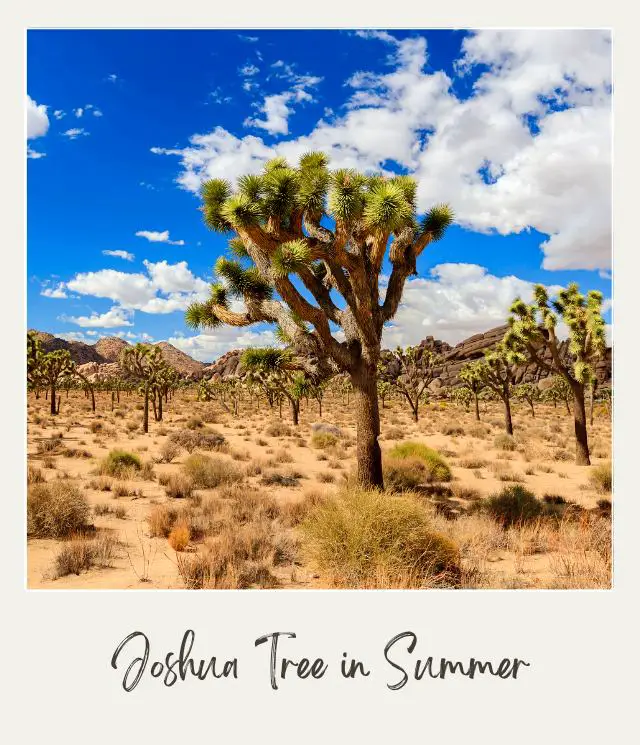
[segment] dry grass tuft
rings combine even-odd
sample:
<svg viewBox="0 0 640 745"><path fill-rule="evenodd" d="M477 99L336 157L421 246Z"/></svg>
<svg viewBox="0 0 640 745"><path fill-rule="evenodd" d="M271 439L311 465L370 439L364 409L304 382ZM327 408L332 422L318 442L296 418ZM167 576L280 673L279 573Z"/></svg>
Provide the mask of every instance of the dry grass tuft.
<svg viewBox="0 0 640 745"><path fill-rule="evenodd" d="M77 486L66 480L58 480L48 483L36 483L28 490L27 508L28 534L35 537L64 538L72 534L85 530L89 527L90 507L85 497Z"/></svg>

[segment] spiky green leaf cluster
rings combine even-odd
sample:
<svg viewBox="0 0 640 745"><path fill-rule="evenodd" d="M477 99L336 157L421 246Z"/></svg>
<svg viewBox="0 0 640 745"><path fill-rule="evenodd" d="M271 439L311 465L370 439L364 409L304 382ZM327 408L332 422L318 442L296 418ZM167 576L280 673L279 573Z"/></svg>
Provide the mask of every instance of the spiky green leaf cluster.
<svg viewBox="0 0 640 745"><path fill-rule="evenodd" d="M454 219L454 212L447 204L440 204L433 207L422 220L420 228L423 233L428 233L432 236L432 241L438 241L443 237L447 229L452 223Z"/></svg>
<svg viewBox="0 0 640 745"><path fill-rule="evenodd" d="M300 239L284 243L278 246L272 257L271 264L273 275L278 278L285 277L289 274L298 272L309 265L310 259L310 252L309 247L305 240Z"/></svg>

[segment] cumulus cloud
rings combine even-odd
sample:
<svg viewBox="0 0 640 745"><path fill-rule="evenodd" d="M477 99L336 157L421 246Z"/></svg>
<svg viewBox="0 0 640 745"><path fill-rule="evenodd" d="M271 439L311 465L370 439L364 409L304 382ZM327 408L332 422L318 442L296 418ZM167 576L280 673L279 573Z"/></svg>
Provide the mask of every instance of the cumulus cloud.
<svg viewBox="0 0 640 745"><path fill-rule="evenodd" d="M541 244L545 269L609 269L611 262L611 45L609 32L597 30L485 30L466 37L456 66L459 75L478 72L470 97L456 96L452 80L444 71L428 68L426 39L418 36L399 40L387 32L362 32L358 35L382 41L389 47L394 68L387 72L360 71L346 82L351 91L342 117L318 121L309 134L267 146L259 136L237 137L220 126L208 133L192 135L187 148L153 148L152 152L179 156L181 163L178 185L195 193L204 179L220 177L233 179L246 172L257 172L267 160L279 154L294 161L307 150L322 150L331 157L332 165L370 171L383 170L391 162L418 178L418 209L423 210L442 200L451 203L461 224L474 230L507 234L533 229L550 236ZM262 105L263 118L249 118L248 123L273 134L288 134L289 101L275 95L266 97ZM276 64L284 76L292 71L283 61Z"/></svg>
<svg viewBox="0 0 640 745"><path fill-rule="evenodd" d="M110 328L126 326L133 326L131 319L132 313L119 306L113 306L110 310L101 314L94 313L90 316L69 317L64 315L59 317L59 320L75 324L81 327L88 328Z"/></svg>
<svg viewBox="0 0 640 745"><path fill-rule="evenodd" d="M204 362L211 362L233 349L266 346L271 346L277 343L274 332L270 329L256 330L240 330L229 327L223 327L208 333L204 333L188 337L180 334L175 335L167 339L169 343L195 359Z"/></svg>
<svg viewBox="0 0 640 745"><path fill-rule="evenodd" d="M111 269L104 269L94 272L78 273L70 280L64 284L65 288L80 295L109 299L117 303L117 307L129 311L136 310L151 314L164 314L176 311L184 311L193 301L207 299L209 286L207 282L193 275L185 261L170 265L166 260L156 263L144 261L147 274L139 272L124 272Z"/></svg>
<svg viewBox="0 0 640 745"><path fill-rule="evenodd" d="M47 106L42 104L38 105L30 96L27 96L26 105L26 135L27 139L34 139L46 135L49 127L49 119L47 113Z"/></svg>
<svg viewBox="0 0 640 745"><path fill-rule="evenodd" d="M122 250L103 250L102 253L103 255L116 257L128 261L132 261L135 259L135 255L126 251Z"/></svg>
<svg viewBox="0 0 640 745"><path fill-rule="evenodd" d="M184 246L186 241L182 240L170 240L169 230L161 231L156 231L140 230L135 233L136 236L146 238L148 241L153 242L165 243L171 245Z"/></svg>
<svg viewBox="0 0 640 745"><path fill-rule="evenodd" d="M50 283L46 282L40 294L45 297L56 299L66 299L68 296L66 292L64 283L59 283L54 287L46 286Z"/></svg>
<svg viewBox="0 0 640 745"><path fill-rule="evenodd" d="M534 283L512 276L499 277L491 274L482 266L464 263L445 263L433 267L430 272L431 278L418 278L407 280L402 302L394 319L385 329L383 335L383 345L390 348L417 344L428 335L455 344L472 335L505 323L511 303L518 295L527 302L531 300ZM554 293L560 290L559 286L550 286L550 292Z"/></svg>

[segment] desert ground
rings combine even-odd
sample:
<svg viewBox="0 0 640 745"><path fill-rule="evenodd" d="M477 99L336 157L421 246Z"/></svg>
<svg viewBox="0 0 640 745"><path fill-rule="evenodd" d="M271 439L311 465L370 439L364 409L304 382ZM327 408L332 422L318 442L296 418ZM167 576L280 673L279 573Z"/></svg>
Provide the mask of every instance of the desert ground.
<svg viewBox="0 0 640 745"><path fill-rule="evenodd" d="M448 572L417 573L409 566L399 567L378 535L376 550L361 547L369 509L379 509L378 497L358 495L353 480L355 465L355 431L352 401L341 395L326 395L320 418L317 401L303 402L298 427L291 424L288 407L270 409L265 400L243 400L235 417L217 401L199 402L194 389L182 389L166 404L162 423L150 417L149 434L142 433L142 398L122 392L112 411L111 393L98 393L96 414L82 391L62 393L60 414L52 418L46 398L28 394L28 587L40 589L331 588L349 587L572 588L607 588L611 585L610 418L604 406L596 406L594 423L589 429L592 466L574 465L573 418L562 405L538 404L534 418L525 404L513 403L514 438L505 437L501 405L484 401L479 423L472 412L450 402L433 400L423 405L417 424L400 398L389 400L381 411L381 443L389 492L381 509L398 504L411 525L428 525L446 550L457 553L455 579ZM532 519L502 522L486 506L490 497L515 484L531 491L546 511ZM415 457L405 458L396 446L419 442L438 452L451 471L447 481L422 472ZM340 523L333 505L345 494L352 500ZM58 523L51 528L49 509L57 501ZM397 525L395 512L383 525Z"/></svg>

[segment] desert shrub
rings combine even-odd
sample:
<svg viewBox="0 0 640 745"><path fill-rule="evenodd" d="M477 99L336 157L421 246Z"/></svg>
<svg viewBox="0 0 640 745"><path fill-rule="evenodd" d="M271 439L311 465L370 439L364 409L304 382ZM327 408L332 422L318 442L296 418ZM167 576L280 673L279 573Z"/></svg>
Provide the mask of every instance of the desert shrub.
<svg viewBox="0 0 640 745"><path fill-rule="evenodd" d="M188 498L192 496L194 487L192 479L190 477L179 474L172 474L168 479L165 488L166 495L171 498Z"/></svg>
<svg viewBox="0 0 640 745"><path fill-rule="evenodd" d="M423 460L417 457L409 457L401 458L390 456L385 456L383 463L383 471L384 481L387 488L396 491L402 491L411 490L429 481L430 475L427 466Z"/></svg>
<svg viewBox="0 0 640 745"><path fill-rule="evenodd" d="M163 505L155 505L152 509L147 517L149 525L149 533L151 537L160 537L167 538L178 516L177 510Z"/></svg>
<svg viewBox="0 0 640 745"><path fill-rule="evenodd" d="M62 435L59 433L55 433L48 438L49 439L42 440L37 443L37 452L40 454L45 454L50 453L58 449L62 444Z"/></svg>
<svg viewBox="0 0 640 745"><path fill-rule="evenodd" d="M42 483L34 484L29 490L27 500L27 510L28 534L37 537L62 538L89 528L88 520L90 515L90 507L85 497L77 486L65 480L57 480L49 483Z"/></svg>
<svg viewBox="0 0 640 745"><path fill-rule="evenodd" d="M486 512L505 528L534 520L540 517L544 511L543 505L532 492L519 485L512 485L504 488L499 492L478 503L481 509Z"/></svg>
<svg viewBox="0 0 640 745"><path fill-rule="evenodd" d="M275 500L269 495L257 490L246 490L234 485L223 489L220 496L231 501L231 517L235 524L245 524L253 521L274 520L280 516L280 508Z"/></svg>
<svg viewBox="0 0 640 745"><path fill-rule="evenodd" d="M298 486L299 480L299 476L291 474L282 474L278 472L270 472L262 476L261 482L266 485L275 486L293 487Z"/></svg>
<svg viewBox="0 0 640 745"><path fill-rule="evenodd" d="M313 434L327 434L332 435L337 439L342 437L342 432L340 428L335 425L323 422L319 422L311 425L311 429Z"/></svg>
<svg viewBox="0 0 640 745"><path fill-rule="evenodd" d="M445 425L442 429L442 434L455 437L465 435L465 429L458 425Z"/></svg>
<svg viewBox="0 0 640 745"><path fill-rule="evenodd" d="M171 440L166 440L163 444L160 450L159 457L159 461L163 463L170 463L178 456L180 452L180 448L178 444Z"/></svg>
<svg viewBox="0 0 640 745"><path fill-rule="evenodd" d="M99 469L100 475L106 475L118 478L129 477L133 471L140 471L142 467L142 463L138 455L119 449L115 449L110 451L100 464Z"/></svg>
<svg viewBox="0 0 640 745"><path fill-rule="evenodd" d="M173 527L168 536L169 545L177 552L184 551L188 545L191 537L189 526L184 522L179 522Z"/></svg>
<svg viewBox="0 0 640 745"><path fill-rule="evenodd" d="M36 467L37 466L28 465L27 472L27 484L30 485L38 483L41 483L45 481L44 476L40 468Z"/></svg>
<svg viewBox="0 0 640 745"><path fill-rule="evenodd" d="M593 467L589 476L589 482L596 490L602 493L610 493L612 490L612 470L611 463L607 463Z"/></svg>
<svg viewBox="0 0 640 745"><path fill-rule="evenodd" d="M329 432L316 432L312 435L311 442L312 446L321 449L336 445L338 438L333 434Z"/></svg>
<svg viewBox="0 0 640 745"><path fill-rule="evenodd" d="M384 430L384 438L392 440L400 440L404 439L405 435L405 430L399 427L392 426Z"/></svg>
<svg viewBox="0 0 640 745"><path fill-rule="evenodd" d="M204 427L204 424L201 418L197 417L191 417L186 421L185 426L187 429L192 430L200 429Z"/></svg>
<svg viewBox="0 0 640 745"><path fill-rule="evenodd" d="M90 431L94 434L96 434L102 431L104 426L102 422L98 421L93 421L90 425L89 427Z"/></svg>
<svg viewBox="0 0 640 745"><path fill-rule="evenodd" d="M276 437L289 436L291 435L291 428L284 422L280 420L273 420L268 424L264 430L264 434L268 436Z"/></svg>
<svg viewBox="0 0 640 745"><path fill-rule="evenodd" d="M240 469L233 463L219 456L208 456L201 454L192 454L186 460L183 466L183 473L190 478L195 488L213 488L223 484L233 483L242 480L243 475Z"/></svg>
<svg viewBox="0 0 640 745"><path fill-rule="evenodd" d="M332 585L347 587L418 587L439 584L455 584L459 575L459 551L455 544L432 528L426 509L412 498L388 495L382 492L350 488L314 508L300 526L304 539L303 546L321 573L325 574Z"/></svg>
<svg viewBox="0 0 640 745"><path fill-rule="evenodd" d="M335 478L334 474L326 472L322 472L317 475L317 480L322 483L335 483Z"/></svg>
<svg viewBox="0 0 640 745"><path fill-rule="evenodd" d="M118 543L112 536L102 536L95 539L80 538L68 541L56 556L54 562L54 578L58 578L72 574L78 574L95 566L102 567L108 567L113 565L113 561L116 557L116 551Z"/></svg>
<svg viewBox="0 0 640 745"><path fill-rule="evenodd" d="M610 516L612 511L612 502L608 499L601 499L597 501L597 507L601 514L605 515Z"/></svg>
<svg viewBox="0 0 640 745"><path fill-rule="evenodd" d="M191 453L197 449L222 452L227 448L227 442L224 436L215 432L202 432L185 429L172 433L168 440Z"/></svg>
<svg viewBox="0 0 640 745"><path fill-rule="evenodd" d="M429 481L450 481L453 477L449 466L441 454L435 450L420 443L410 442L405 442L397 445L389 452L389 456L397 458L417 458L423 461L426 465L429 476Z"/></svg>
<svg viewBox="0 0 640 745"><path fill-rule="evenodd" d="M556 461L568 462L574 460L574 456L568 451L563 449L559 449L554 452L553 456L553 460Z"/></svg>
<svg viewBox="0 0 640 745"><path fill-rule="evenodd" d="M494 438L494 447L499 450L508 451L514 451L516 448L516 442L513 436L506 433L501 433Z"/></svg>
<svg viewBox="0 0 640 745"><path fill-rule="evenodd" d="M478 439L485 439L486 437L491 431L491 427L485 424L479 423L475 423L468 428L468 434L472 437Z"/></svg>
<svg viewBox="0 0 640 745"><path fill-rule="evenodd" d="M480 469L488 465L487 461L483 459L475 456L464 459L459 462L460 467L473 470Z"/></svg>

